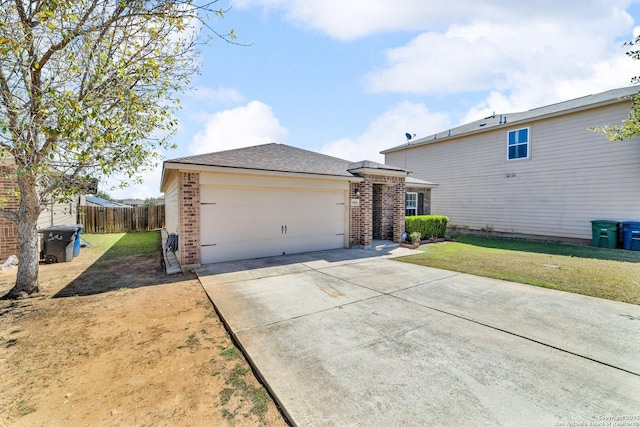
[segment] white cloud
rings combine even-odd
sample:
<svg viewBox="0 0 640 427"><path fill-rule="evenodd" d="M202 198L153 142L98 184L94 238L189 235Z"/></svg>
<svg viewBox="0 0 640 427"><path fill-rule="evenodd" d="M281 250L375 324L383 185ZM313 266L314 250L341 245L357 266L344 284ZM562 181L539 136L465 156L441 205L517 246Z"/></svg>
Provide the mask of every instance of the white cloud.
<svg viewBox="0 0 640 427"><path fill-rule="evenodd" d="M485 99L473 107L461 118L457 124L462 124L485 117L495 112L500 114L518 112L605 91L611 89L630 85L630 76L638 73L637 64L623 55L609 60L600 61L590 65L588 71L583 76L563 78L559 76L556 80L551 80L544 76L520 82L507 92L492 90Z"/></svg>
<svg viewBox="0 0 640 427"><path fill-rule="evenodd" d="M344 138L325 144L319 151L325 154L352 161L369 160L384 163L384 156L380 154L380 151L406 142L405 133L415 133L417 138L426 136L449 127L449 119L446 114L430 112L424 105L404 101L394 106L371 122L366 130L359 136L354 139Z"/></svg>
<svg viewBox="0 0 640 427"><path fill-rule="evenodd" d="M350 40L381 32L404 31L441 31L452 25L465 25L475 22L503 22L526 23L533 15L547 21L570 21L577 26L584 26L587 21L610 15L623 16L631 0L545 0L518 2L511 0L495 0L491 2L482 2L475 0L459 0L432 2L421 0L352 0L348 2L341 0L232 0L232 5L237 8L261 7L268 11L284 11L286 18L293 23L308 29L321 31L333 38L341 40ZM576 29L569 25L568 31ZM595 33L601 33L599 28Z"/></svg>
<svg viewBox="0 0 640 427"><path fill-rule="evenodd" d="M322 31L331 37L342 40L349 40L382 31L390 31L421 28L427 20L433 22L429 17L431 10L423 5L423 0L396 0L392 2L385 0L352 0L347 2L339 0L235 0L231 3L238 8L247 8L253 6L261 6L268 11L275 10L284 10L287 19L294 24L309 29Z"/></svg>
<svg viewBox="0 0 640 427"><path fill-rule="evenodd" d="M247 105L215 113L208 116L203 129L195 135L189 147L189 154L199 154L274 142L286 143L288 136L288 130L280 125L270 106L258 101L251 101Z"/></svg>
<svg viewBox="0 0 640 427"><path fill-rule="evenodd" d="M508 90L518 87L537 84L545 81L554 82L561 79L580 80L594 76L594 64L613 61L624 55L619 42L615 38L621 26L631 32L631 22L624 17L614 14L602 22L602 30L593 35L593 24L574 28L566 21L548 21L532 18L525 22L480 22L468 25L453 25L444 33L427 32L420 34L404 46L387 50L387 65L368 74L369 89L375 92L428 93L443 93L491 90Z"/></svg>
<svg viewBox="0 0 640 427"><path fill-rule="evenodd" d="M239 8L260 7L269 12L282 12L290 22L304 28L322 32L337 40L351 40L382 32L421 32L406 44L386 51L386 62L366 75L369 91L381 93L448 94L470 92L488 92L488 98L473 108L465 118L477 112L504 108L511 111L531 108L628 84L631 77L636 73L624 55L620 40L638 32L627 10L632 0L539 0L532 2L457 0L446 2L425 2L421 0L355 0L348 2L336 0L234 0L233 5Z"/></svg>
<svg viewBox="0 0 640 427"><path fill-rule="evenodd" d="M512 112L521 111L622 86L628 85L632 76L638 74L633 61L626 57L620 39L631 35L633 20L623 9L629 2L606 3L592 2L593 9L582 8L574 14L565 9L552 7L544 13L533 13L526 19L521 19L524 11L519 5L513 12L505 9L499 14L493 13L501 19L479 21L451 25L443 32L430 31L418 35L405 45L386 51L386 65L370 72L366 77L370 92L380 92L426 94L449 94L469 92L487 93L487 97L468 111L457 124L469 122L496 112Z"/></svg>
<svg viewBox="0 0 640 427"><path fill-rule="evenodd" d="M209 104L239 104L245 101L245 98L243 94L234 88L226 88L220 87L215 89L203 86L198 86L189 91L189 97L197 100L204 101Z"/></svg>

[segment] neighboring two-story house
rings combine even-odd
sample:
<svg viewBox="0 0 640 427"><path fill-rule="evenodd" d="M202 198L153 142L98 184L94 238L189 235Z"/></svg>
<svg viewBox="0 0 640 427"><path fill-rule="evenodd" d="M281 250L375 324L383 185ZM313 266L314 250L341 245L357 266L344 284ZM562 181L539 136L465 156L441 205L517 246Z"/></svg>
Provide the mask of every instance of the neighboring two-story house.
<svg viewBox="0 0 640 427"><path fill-rule="evenodd" d="M640 90L637 86L609 91L518 113L498 114L382 151L386 164L411 170L414 177L439 183L431 195L431 212L448 216L452 225L475 230L488 230L502 235L586 241L591 238L591 220L600 219L625 220L640 220L640 138L614 143L592 129L605 125L619 124L627 117L632 102L627 98Z"/></svg>

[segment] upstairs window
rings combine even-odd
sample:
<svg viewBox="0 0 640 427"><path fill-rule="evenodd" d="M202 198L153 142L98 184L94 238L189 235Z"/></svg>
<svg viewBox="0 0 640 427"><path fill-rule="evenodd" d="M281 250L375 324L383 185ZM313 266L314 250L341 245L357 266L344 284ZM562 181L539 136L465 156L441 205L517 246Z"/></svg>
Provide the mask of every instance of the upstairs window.
<svg viewBox="0 0 640 427"><path fill-rule="evenodd" d="M415 192L407 192L406 195L406 201L405 216L413 216L417 215L418 211L418 205L417 207L418 198L418 194Z"/></svg>
<svg viewBox="0 0 640 427"><path fill-rule="evenodd" d="M508 132L508 160L525 159L529 158L529 128L524 128L522 129L514 130Z"/></svg>

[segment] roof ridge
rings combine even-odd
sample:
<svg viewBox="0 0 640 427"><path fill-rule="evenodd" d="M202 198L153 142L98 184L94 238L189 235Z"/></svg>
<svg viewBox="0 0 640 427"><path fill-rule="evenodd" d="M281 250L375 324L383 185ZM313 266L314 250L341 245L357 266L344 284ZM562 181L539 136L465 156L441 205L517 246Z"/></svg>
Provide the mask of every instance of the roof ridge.
<svg viewBox="0 0 640 427"><path fill-rule="evenodd" d="M495 113L488 117L466 122L442 131L434 133L407 143L394 146L380 152L384 154L432 142L459 136L476 131L480 128L488 130L495 129L497 125L509 125L524 120L533 120L551 115L558 115L578 109L588 109L604 103L620 102L625 99L629 99L640 92L640 85L632 85L619 88L610 89L605 91L565 100L522 111L499 114Z"/></svg>
<svg viewBox="0 0 640 427"><path fill-rule="evenodd" d="M233 148L225 150L209 152L205 153L201 153L189 156L185 156L168 160L170 162L176 162L188 159L195 159L199 157L208 156L212 154L218 154L225 153L259 147L270 145L283 145L273 142L268 143L260 144L257 145L244 147Z"/></svg>
<svg viewBox="0 0 640 427"><path fill-rule="evenodd" d="M336 160L347 163L351 163L349 160L343 159L333 156L322 153L301 148L285 144L279 143L273 143L273 144L290 148L311 153L317 156L322 156L331 159Z"/></svg>

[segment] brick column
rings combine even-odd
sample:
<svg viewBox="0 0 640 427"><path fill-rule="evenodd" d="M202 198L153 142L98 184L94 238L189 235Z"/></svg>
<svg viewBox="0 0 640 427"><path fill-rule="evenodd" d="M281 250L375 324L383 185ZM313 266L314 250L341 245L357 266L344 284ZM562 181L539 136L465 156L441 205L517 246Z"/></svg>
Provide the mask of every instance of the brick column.
<svg viewBox="0 0 640 427"><path fill-rule="evenodd" d="M405 195L406 191L405 182L405 178L400 178L396 183L394 187L395 194L394 195L393 236L393 241L399 244L402 240L402 234L405 230L405 210L406 204Z"/></svg>
<svg viewBox="0 0 640 427"><path fill-rule="evenodd" d="M357 183L350 183L349 196L349 247L356 247L360 245L361 227L361 205L355 206L351 205L351 200L355 199L360 200L360 185ZM357 190L358 195L355 194Z"/></svg>
<svg viewBox="0 0 640 427"><path fill-rule="evenodd" d="M178 177L179 205L179 229L180 263L183 270L187 270L201 266L200 218L200 194L199 173L189 172L180 172Z"/></svg>
<svg viewBox="0 0 640 427"><path fill-rule="evenodd" d="M366 249L371 247L373 238L373 184L371 178L365 175L364 180L360 185L360 220L361 226L360 245Z"/></svg>

